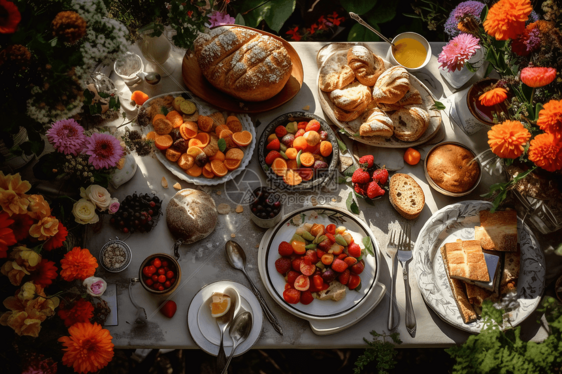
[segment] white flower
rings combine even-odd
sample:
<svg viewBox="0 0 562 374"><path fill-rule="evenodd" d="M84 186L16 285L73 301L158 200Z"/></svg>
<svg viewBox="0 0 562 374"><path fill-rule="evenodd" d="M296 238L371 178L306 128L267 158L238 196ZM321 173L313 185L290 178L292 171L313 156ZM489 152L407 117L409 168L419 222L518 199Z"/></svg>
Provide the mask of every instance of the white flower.
<svg viewBox="0 0 562 374"><path fill-rule="evenodd" d="M106 281L101 278L100 278L92 276L88 278L86 278L83 282L83 284L86 288L87 293L91 295L91 296L98 297L102 296L105 291L107 287L107 285Z"/></svg>
<svg viewBox="0 0 562 374"><path fill-rule="evenodd" d="M77 223L84 224L93 224L99 222L99 217L96 213L96 208L94 204L86 199L82 198L74 204L72 212L74 216Z"/></svg>
<svg viewBox="0 0 562 374"><path fill-rule="evenodd" d="M81 191L80 196L83 198L87 199L93 203L100 211L104 211L108 208L111 203L111 197L109 192L104 187L97 185L90 185L85 189L81 187Z"/></svg>

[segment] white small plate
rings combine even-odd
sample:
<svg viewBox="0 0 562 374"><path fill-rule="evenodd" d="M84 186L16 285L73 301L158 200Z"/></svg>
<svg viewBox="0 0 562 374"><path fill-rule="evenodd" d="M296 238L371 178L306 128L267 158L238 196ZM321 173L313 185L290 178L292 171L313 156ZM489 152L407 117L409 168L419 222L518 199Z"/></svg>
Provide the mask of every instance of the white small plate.
<svg viewBox="0 0 562 374"><path fill-rule="evenodd" d="M253 321L253 325L250 334L246 340L237 347L234 357L239 356L248 351L254 345L261 335L263 320L263 313L258 300L248 288L238 283L230 281L219 281L205 286L193 297L188 310L187 319L188 329L192 337L198 346L205 352L214 356L218 356L219 346L218 336L219 331L215 321L206 321L212 323L208 326L199 326L199 312L203 304L206 303L213 292L220 292L228 287L236 288L243 300L242 307L252 313ZM216 340L217 344L214 344L203 335L202 331L211 331L216 328L217 337ZM224 346L226 355L229 356L232 349L232 341L230 340L230 346Z"/></svg>

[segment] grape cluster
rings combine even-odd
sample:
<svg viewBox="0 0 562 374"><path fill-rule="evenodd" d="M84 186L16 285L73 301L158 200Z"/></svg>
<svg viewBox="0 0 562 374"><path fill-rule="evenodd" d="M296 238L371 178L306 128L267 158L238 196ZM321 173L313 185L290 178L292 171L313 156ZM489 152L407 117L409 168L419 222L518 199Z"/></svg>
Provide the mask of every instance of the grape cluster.
<svg viewBox="0 0 562 374"><path fill-rule="evenodd" d="M280 212L281 206L280 196L274 193L274 191L263 187L260 187L254 191L255 200L250 204L251 210L257 217L264 219L270 218L274 218Z"/></svg>
<svg viewBox="0 0 562 374"><path fill-rule="evenodd" d="M135 193L127 196L121 203L119 210L111 218L110 223L113 227L125 233L143 232L149 232L156 225L161 212L162 201L157 196L149 194L139 194Z"/></svg>

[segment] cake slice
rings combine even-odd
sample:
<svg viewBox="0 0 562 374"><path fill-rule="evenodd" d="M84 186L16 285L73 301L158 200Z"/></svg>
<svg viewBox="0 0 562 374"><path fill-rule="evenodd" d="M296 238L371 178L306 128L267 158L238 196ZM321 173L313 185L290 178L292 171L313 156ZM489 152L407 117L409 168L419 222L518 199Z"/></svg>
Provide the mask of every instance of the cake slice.
<svg viewBox="0 0 562 374"><path fill-rule="evenodd" d="M477 320L477 315L467 296L464 283L457 279L451 278L448 269L447 263L448 261L445 246L440 248L446 274L456 303L464 323L467 324L473 322Z"/></svg>
<svg viewBox="0 0 562 374"><path fill-rule="evenodd" d="M463 241L458 239L453 243L445 243L445 249L447 262L446 263L451 278L472 282L474 281L483 282L489 282L490 278L482 249L478 241L474 240Z"/></svg>
<svg viewBox="0 0 562 374"><path fill-rule="evenodd" d="M483 249L507 252L513 252L517 251L518 236L517 233L517 213L513 210L503 211L491 213L490 211L484 210L480 212L480 226L475 226L475 239L479 241Z"/></svg>

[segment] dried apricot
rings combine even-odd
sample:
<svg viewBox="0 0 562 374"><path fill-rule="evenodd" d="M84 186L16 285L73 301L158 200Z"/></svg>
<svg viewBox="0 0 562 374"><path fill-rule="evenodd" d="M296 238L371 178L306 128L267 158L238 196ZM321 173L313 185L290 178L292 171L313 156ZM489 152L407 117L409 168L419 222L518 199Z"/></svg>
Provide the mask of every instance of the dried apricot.
<svg viewBox="0 0 562 374"><path fill-rule="evenodd" d="M308 145L313 146L314 146L320 143L321 140L320 137L319 133L315 131L306 131L303 136L308 144Z"/></svg>
<svg viewBox="0 0 562 374"><path fill-rule="evenodd" d="M193 165L191 168L186 171L187 174L194 177L199 177L202 173L202 168L196 165Z"/></svg>
<svg viewBox="0 0 562 374"><path fill-rule="evenodd" d="M333 147L331 142L327 141L322 141L320 144L320 154L325 157L327 157L331 154L332 154Z"/></svg>
<svg viewBox="0 0 562 374"><path fill-rule="evenodd" d="M241 160L242 160L244 156L244 152L242 150L235 148L233 149L228 150L225 156L226 159Z"/></svg>
<svg viewBox="0 0 562 374"><path fill-rule="evenodd" d="M166 115L166 119L171 122L171 123L173 126L173 128L179 128L183 123L183 118L180 113L179 113L176 111L171 111Z"/></svg>
<svg viewBox="0 0 562 374"><path fill-rule="evenodd" d="M132 100L138 105L143 105L149 98L149 96L143 92L141 91L134 91L131 96L131 100Z"/></svg>
<svg viewBox="0 0 562 374"><path fill-rule="evenodd" d="M195 157L186 153L185 153L183 154L182 154L177 162L179 167L183 169L183 170L187 170L193 166L195 161Z"/></svg>
<svg viewBox="0 0 562 374"><path fill-rule="evenodd" d="M166 150L167 149L173 144L173 140L171 136L167 135L161 135L156 137L155 141L155 145L158 149L162 150Z"/></svg>
<svg viewBox="0 0 562 374"><path fill-rule="evenodd" d="M153 126L157 134L162 135L166 135L170 133L172 131L173 127L172 123L166 119L162 118L158 118L160 119L155 120Z"/></svg>
<svg viewBox="0 0 562 374"><path fill-rule="evenodd" d="M165 155L168 160L172 162L175 162L180 158L181 154L180 152L176 151L171 148L168 148Z"/></svg>
<svg viewBox="0 0 562 374"><path fill-rule="evenodd" d="M197 122L200 130L206 132L207 132L211 131L214 122L212 118L205 116L199 116Z"/></svg>
<svg viewBox="0 0 562 374"><path fill-rule="evenodd" d="M235 116L229 116L226 121L226 125L233 133L235 132L239 132L243 130L242 125L239 119Z"/></svg>

